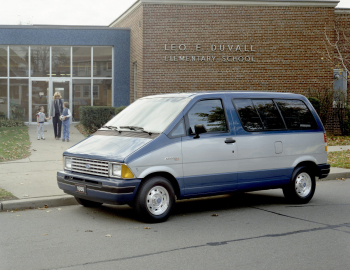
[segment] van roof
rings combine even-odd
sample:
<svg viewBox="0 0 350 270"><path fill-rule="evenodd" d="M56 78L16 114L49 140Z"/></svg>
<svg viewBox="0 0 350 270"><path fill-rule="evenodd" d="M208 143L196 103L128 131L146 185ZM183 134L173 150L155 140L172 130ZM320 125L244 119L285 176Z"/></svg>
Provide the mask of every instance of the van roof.
<svg viewBox="0 0 350 270"><path fill-rule="evenodd" d="M210 91L206 92L197 92L175 93L163 94L153 95L144 97L142 98L157 97L184 97L193 98L197 96L208 96L225 94L234 97L240 98L244 97L249 98L299 98L303 97L302 95L298 94L291 93L273 92L251 91Z"/></svg>

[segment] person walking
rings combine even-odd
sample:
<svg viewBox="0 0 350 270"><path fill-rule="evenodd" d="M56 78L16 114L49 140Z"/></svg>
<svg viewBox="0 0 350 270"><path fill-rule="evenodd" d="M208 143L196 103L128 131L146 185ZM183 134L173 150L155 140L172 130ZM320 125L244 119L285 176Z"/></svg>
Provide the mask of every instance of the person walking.
<svg viewBox="0 0 350 270"><path fill-rule="evenodd" d="M64 142L66 138L66 141L69 142L69 131L70 123L71 113L68 107L69 107L69 103L68 102L64 102L63 105L62 120L63 128L62 141Z"/></svg>
<svg viewBox="0 0 350 270"><path fill-rule="evenodd" d="M53 97L53 100L51 101L50 112L50 116L51 116L53 120L52 119L54 130L55 139L58 140L60 139L61 135L61 131L62 123L60 119L60 115L62 114L63 108L63 102L61 98L61 94L58 92L56 92Z"/></svg>

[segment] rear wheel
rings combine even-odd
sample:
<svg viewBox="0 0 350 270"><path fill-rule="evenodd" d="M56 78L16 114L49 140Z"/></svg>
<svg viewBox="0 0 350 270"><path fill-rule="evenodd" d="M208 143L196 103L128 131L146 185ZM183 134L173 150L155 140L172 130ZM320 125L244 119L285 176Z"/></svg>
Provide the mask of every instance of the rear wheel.
<svg viewBox="0 0 350 270"><path fill-rule="evenodd" d="M286 198L292 203L304 204L309 202L312 198L314 194L316 186L315 177L314 173L308 167L304 166L300 166L295 169L293 173L291 181L289 185L283 188L283 192Z"/></svg>
<svg viewBox="0 0 350 270"><path fill-rule="evenodd" d="M86 207L97 207L101 205L102 205L102 203L91 201L83 199L76 197L75 198L79 204L80 204Z"/></svg>
<svg viewBox="0 0 350 270"><path fill-rule="evenodd" d="M136 211L139 216L143 221L152 223L161 222L165 221L170 215L175 202L175 195L173 187L169 180L163 177L159 176L155 176L148 179L142 183L139 189L134 205Z"/></svg>

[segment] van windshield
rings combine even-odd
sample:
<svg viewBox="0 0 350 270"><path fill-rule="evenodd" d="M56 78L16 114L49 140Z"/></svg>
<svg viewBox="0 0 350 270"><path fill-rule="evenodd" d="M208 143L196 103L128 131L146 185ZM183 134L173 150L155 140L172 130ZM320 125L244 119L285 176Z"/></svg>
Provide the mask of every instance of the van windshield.
<svg viewBox="0 0 350 270"><path fill-rule="evenodd" d="M184 108L190 100L190 98L164 97L151 97L149 98L143 98L136 101L130 105L108 122L105 126L115 127L119 129L128 129L142 130L154 133L162 133L168 126Z"/></svg>

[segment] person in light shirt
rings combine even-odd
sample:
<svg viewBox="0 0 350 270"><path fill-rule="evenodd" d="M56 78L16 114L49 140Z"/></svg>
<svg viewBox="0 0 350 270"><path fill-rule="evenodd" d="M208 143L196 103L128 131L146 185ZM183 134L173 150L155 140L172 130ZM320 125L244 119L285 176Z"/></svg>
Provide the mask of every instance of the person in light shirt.
<svg viewBox="0 0 350 270"><path fill-rule="evenodd" d="M69 107L69 103L68 102L64 102L63 105L62 118L61 116L63 127L62 140L64 143L65 139L68 143L69 141L69 133L70 121L72 114L71 116L71 112L68 107Z"/></svg>

